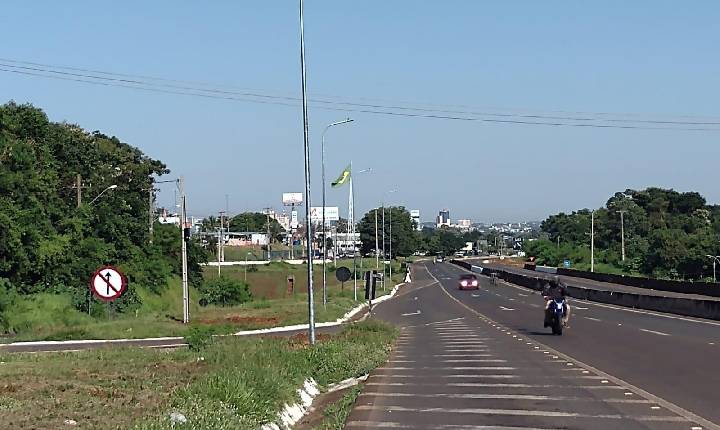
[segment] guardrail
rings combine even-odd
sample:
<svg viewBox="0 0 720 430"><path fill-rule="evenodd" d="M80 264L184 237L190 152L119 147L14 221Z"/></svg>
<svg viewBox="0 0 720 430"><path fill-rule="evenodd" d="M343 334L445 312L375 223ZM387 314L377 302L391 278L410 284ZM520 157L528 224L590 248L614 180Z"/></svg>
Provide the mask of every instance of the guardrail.
<svg viewBox="0 0 720 430"><path fill-rule="evenodd" d="M622 292L588 288L575 285L571 282L566 282L568 295L573 298L632 308L663 312L692 317L720 320L720 301L700 299L671 297ZM508 272L502 269L473 265L464 261L450 260L450 262L477 273L496 279L502 279L507 282L538 291L542 290L543 286L548 280L539 276L531 276Z"/></svg>

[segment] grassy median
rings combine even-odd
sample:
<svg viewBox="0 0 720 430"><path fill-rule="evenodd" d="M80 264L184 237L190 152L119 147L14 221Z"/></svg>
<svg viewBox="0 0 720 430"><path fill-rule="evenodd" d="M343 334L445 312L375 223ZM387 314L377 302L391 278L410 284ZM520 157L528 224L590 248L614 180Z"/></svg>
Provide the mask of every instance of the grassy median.
<svg viewBox="0 0 720 430"><path fill-rule="evenodd" d="M189 420L181 428L194 430L255 429L261 424L272 421L284 403L296 400L296 391L307 377L312 377L322 386L364 374L386 361L395 330L374 320L350 325L337 335L320 335L316 347L308 347L305 336L248 339L222 338L198 352L185 349L167 351L143 349L113 348L74 353L42 354L17 354L0 356L0 422L9 429L54 429L64 427L64 420L74 420L81 429L115 429L160 430L173 428L169 417L172 412L182 413Z"/></svg>

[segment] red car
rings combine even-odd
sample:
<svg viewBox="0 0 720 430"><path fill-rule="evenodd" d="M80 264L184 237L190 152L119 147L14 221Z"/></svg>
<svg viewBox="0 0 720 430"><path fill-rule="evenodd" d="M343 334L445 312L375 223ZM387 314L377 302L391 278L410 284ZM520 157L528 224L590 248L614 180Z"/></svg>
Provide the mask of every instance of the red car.
<svg viewBox="0 0 720 430"><path fill-rule="evenodd" d="M476 275L472 274L462 274L459 279L459 290L479 290L479 283Z"/></svg>

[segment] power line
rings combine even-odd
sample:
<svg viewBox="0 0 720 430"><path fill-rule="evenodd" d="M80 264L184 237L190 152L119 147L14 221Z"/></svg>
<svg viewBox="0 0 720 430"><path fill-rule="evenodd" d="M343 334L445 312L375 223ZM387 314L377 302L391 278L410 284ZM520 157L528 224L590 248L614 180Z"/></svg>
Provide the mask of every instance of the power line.
<svg viewBox="0 0 720 430"><path fill-rule="evenodd" d="M320 98L312 99L313 102L356 106L361 107L395 109L475 115L519 117L540 119L584 121L606 121L693 125L720 125L720 118L707 116L690 116L686 115L674 116L663 115L668 118L702 118L704 121L650 120L639 119L597 118L559 116L555 114L561 114L605 116L638 116L642 114L632 113L550 111L552 115L546 113L536 114L501 113L495 112L476 112L475 109L488 109L464 105L433 104L404 101L399 102L385 99L359 98L367 101L379 100L393 105L350 102L334 100L324 100L324 98L347 99L347 96L327 95L320 95ZM129 74L74 67L53 65L42 63L0 58L1 62L29 65L53 69L69 70L125 78L133 78L133 80L123 79L121 81L143 84L158 85L150 83L135 81L139 79L208 87L208 88L185 87L169 86L181 89L187 89L257 97L301 101L298 96L283 96L263 94L266 90L244 88L231 85L172 79L147 75ZM543 112L530 109L523 109L493 108L497 110L510 111ZM77 75L95 79L108 79L96 76ZM53 73L62 73L55 70L47 70L33 69ZM240 89L245 92L232 91L227 88ZM431 109L427 106L436 106L444 109ZM21 67L13 65L6 64L7 67ZM408 105L416 105L424 107L413 107ZM454 108L452 111L446 108Z"/></svg>
<svg viewBox="0 0 720 430"><path fill-rule="evenodd" d="M522 115L414 108L403 106L312 100L323 105L315 107L324 110L360 113L398 117L437 119L520 125L539 125L559 127L570 127L616 129L657 130L700 131L720 131L716 128L694 127L666 127L635 125L629 125L635 123L645 123L661 125L720 125L720 123L708 122L663 121L557 117L538 115ZM157 84L136 79L117 78L98 76L81 73L66 72L44 68L12 65L0 63L0 71L28 76L48 78L90 84L139 90L151 92L244 102L299 107L300 98L270 95L253 92L242 92L201 88L170 84ZM610 121L627 123L625 125L588 123L594 121ZM89 71L89 73L112 74L109 72ZM576 123L561 121L586 121ZM495 118L483 118L490 115ZM163 78L151 78L161 80Z"/></svg>

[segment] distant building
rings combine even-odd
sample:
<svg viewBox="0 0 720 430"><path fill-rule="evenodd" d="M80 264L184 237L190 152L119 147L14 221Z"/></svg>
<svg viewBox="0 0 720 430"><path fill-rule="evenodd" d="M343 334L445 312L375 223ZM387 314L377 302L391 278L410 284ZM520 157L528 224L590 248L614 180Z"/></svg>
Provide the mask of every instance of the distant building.
<svg viewBox="0 0 720 430"><path fill-rule="evenodd" d="M457 226L462 229L469 229L472 225L472 221L468 219L459 219L457 222Z"/></svg>
<svg viewBox="0 0 720 430"><path fill-rule="evenodd" d="M417 230L421 230L422 229L420 221L420 211L418 210L411 210L410 213L411 218L414 223L415 223Z"/></svg>
<svg viewBox="0 0 720 430"><path fill-rule="evenodd" d="M438 228L444 226L450 226L450 214L448 209L444 209L444 210L439 211L439 215L438 215L436 224Z"/></svg>

